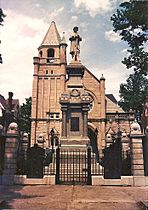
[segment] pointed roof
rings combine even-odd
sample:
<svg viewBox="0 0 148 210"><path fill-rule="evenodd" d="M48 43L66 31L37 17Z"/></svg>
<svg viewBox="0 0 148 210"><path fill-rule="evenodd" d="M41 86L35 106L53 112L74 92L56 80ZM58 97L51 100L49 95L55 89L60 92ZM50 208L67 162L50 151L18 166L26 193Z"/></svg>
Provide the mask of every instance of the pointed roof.
<svg viewBox="0 0 148 210"><path fill-rule="evenodd" d="M41 44L42 45L59 45L61 41L61 38L57 29L56 25L54 21L52 21L50 26Z"/></svg>
<svg viewBox="0 0 148 210"><path fill-rule="evenodd" d="M65 37L65 32L63 32L63 36L61 40L60 44L64 44L67 45Z"/></svg>

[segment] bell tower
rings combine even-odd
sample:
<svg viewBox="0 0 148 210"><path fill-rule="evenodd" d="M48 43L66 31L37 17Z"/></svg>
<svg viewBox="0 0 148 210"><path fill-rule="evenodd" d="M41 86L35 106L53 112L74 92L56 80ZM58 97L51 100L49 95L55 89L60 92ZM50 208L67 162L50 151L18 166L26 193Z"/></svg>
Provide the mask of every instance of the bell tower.
<svg viewBox="0 0 148 210"><path fill-rule="evenodd" d="M61 126L60 127L60 122L61 114L59 100L61 93L65 91L66 63L67 65L66 54L66 49L67 45L65 40L64 33L62 40L57 29L56 25L54 21L52 21L50 26L41 44L38 49L38 57L33 57L34 71L33 79L32 98L32 115L31 138L31 145L34 145L34 143L38 143L38 139L42 137L42 142L45 146L49 146L50 142L49 141L49 134L51 129L54 128L59 131Z"/></svg>

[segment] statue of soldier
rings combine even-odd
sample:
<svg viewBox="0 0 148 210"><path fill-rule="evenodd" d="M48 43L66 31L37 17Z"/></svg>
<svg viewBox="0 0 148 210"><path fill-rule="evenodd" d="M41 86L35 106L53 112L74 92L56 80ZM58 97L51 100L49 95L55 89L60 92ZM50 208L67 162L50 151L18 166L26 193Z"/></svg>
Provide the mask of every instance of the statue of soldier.
<svg viewBox="0 0 148 210"><path fill-rule="evenodd" d="M79 42L83 40L82 39L79 35L78 32L78 28L76 25L73 29L73 33L72 33L70 38L68 39L71 41L70 52L70 53L72 56L73 61L80 61L80 46Z"/></svg>

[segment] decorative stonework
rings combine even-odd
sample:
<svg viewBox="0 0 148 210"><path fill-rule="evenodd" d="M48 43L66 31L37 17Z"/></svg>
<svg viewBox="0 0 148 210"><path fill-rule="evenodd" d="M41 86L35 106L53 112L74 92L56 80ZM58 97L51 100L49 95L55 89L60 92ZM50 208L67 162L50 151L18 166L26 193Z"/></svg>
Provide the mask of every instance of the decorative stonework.
<svg viewBox="0 0 148 210"><path fill-rule="evenodd" d="M145 184L144 169L143 151L142 140L142 138L145 136L141 134L141 132L140 126L136 121L132 123L131 128L131 133L130 137L131 141L131 155L132 153L131 162L131 167L134 180L134 186L145 186L146 182Z"/></svg>
<svg viewBox="0 0 148 210"><path fill-rule="evenodd" d="M60 100L61 107L62 113L62 134L61 145L82 145L86 146L88 142L88 112L90 108L90 97L89 95L84 89L82 81L84 71L83 66L77 65L71 66L73 65L68 65L70 66L67 66L68 79L69 79L67 87L67 92L62 94Z"/></svg>

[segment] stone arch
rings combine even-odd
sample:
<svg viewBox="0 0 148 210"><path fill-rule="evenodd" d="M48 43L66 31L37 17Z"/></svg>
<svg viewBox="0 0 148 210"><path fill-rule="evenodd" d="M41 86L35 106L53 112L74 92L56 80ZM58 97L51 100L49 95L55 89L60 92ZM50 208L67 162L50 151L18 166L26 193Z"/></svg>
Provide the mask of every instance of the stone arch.
<svg viewBox="0 0 148 210"><path fill-rule="evenodd" d="M85 87L85 91L88 92L93 98L95 102L96 100L97 104L99 102L96 95L93 91L90 90Z"/></svg>
<svg viewBox="0 0 148 210"><path fill-rule="evenodd" d="M49 48L47 51L47 62L53 62L54 60L54 56L55 52L53 48Z"/></svg>
<svg viewBox="0 0 148 210"><path fill-rule="evenodd" d="M42 50L40 50L39 55L41 59L43 55L43 54Z"/></svg>
<svg viewBox="0 0 148 210"><path fill-rule="evenodd" d="M96 158L98 162L99 159L99 154L97 141L99 133L97 127L91 123L88 123L88 136L90 140L90 143L92 148L92 152L96 154Z"/></svg>

